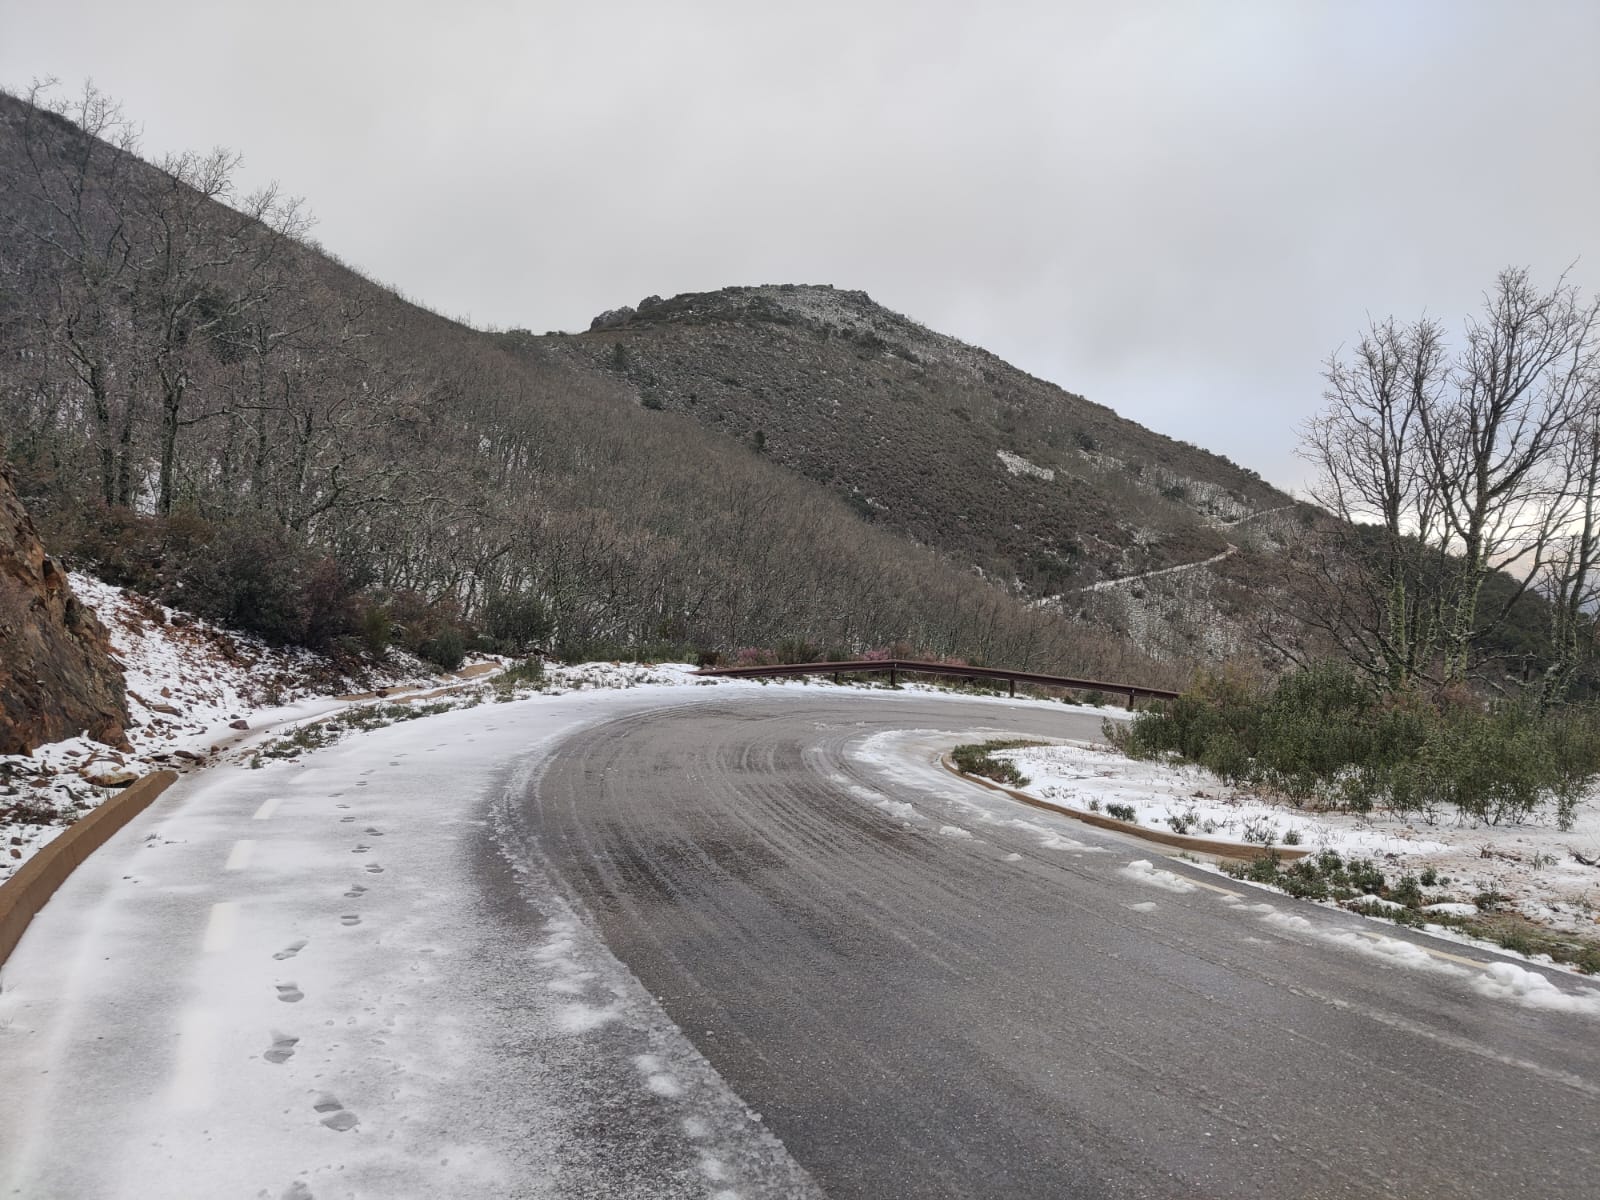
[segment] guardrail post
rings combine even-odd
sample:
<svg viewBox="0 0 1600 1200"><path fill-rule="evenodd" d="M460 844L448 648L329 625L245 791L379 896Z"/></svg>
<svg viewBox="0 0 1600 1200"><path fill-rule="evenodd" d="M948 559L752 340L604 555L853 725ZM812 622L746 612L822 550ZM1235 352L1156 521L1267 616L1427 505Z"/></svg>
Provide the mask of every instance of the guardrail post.
<svg viewBox="0 0 1600 1200"><path fill-rule="evenodd" d="M1011 698L1015 698L1016 692L1016 682L1015 678L1008 679L1009 687L1009 694Z"/></svg>
<svg viewBox="0 0 1600 1200"><path fill-rule="evenodd" d="M890 678L890 686L892 690L897 687L897 671L895 667L891 667L889 672Z"/></svg>

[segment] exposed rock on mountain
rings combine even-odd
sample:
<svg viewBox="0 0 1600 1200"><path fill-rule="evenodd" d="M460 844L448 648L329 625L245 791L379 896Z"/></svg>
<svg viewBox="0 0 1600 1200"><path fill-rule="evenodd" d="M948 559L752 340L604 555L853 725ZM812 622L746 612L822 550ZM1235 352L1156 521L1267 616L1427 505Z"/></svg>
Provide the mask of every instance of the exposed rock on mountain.
<svg viewBox="0 0 1600 1200"><path fill-rule="evenodd" d="M1213 558L1228 550L1227 527L1290 499L1222 456L1155 434L1106 408L1017 369L989 352L932 331L873 302L864 291L785 284L656 297L602 313L586 334L558 340L570 359L627 383L644 408L683 412L836 492L869 521L904 534L1037 599L1096 583Z"/></svg>
<svg viewBox="0 0 1600 1200"><path fill-rule="evenodd" d="M36 746L86 733L102 742L122 743L128 718L122 672L110 656L109 637L101 624L73 595L64 570L45 553L32 522L15 493L8 467L0 462L0 754L31 752Z"/></svg>

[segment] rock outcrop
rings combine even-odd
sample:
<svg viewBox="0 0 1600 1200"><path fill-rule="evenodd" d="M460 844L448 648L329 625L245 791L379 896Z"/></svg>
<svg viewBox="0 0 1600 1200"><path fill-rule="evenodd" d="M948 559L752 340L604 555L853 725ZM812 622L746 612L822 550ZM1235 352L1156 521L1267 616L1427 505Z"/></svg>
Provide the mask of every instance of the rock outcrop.
<svg viewBox="0 0 1600 1200"><path fill-rule="evenodd" d="M30 753L36 746L85 733L109 745L123 743L128 716L122 671L113 660L107 632L94 615L73 596L65 571L45 553L33 524L15 492L8 468L0 461L0 754Z"/></svg>

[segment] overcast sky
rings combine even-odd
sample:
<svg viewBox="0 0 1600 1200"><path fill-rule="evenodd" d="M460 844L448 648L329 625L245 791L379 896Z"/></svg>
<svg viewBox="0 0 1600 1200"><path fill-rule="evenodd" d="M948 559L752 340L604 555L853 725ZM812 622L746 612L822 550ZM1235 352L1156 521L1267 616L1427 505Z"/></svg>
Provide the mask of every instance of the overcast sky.
<svg viewBox="0 0 1600 1200"><path fill-rule="evenodd" d="M309 202L326 248L431 307L487 325L580 330L603 308L744 282L828 282L852 288L1160 430L1222 452L1285 486L1300 482L1295 427L1320 404L1319 362L1373 315L1431 313L1457 326L1503 265L1528 265L1545 282L1567 267L1590 293L1600 286L1600 0L1169 3L711 2L592 0L186 3L179 0L0 0L0 84L16 92L38 76L94 80L143 125L147 153L226 145L244 152L249 182L277 181Z"/></svg>

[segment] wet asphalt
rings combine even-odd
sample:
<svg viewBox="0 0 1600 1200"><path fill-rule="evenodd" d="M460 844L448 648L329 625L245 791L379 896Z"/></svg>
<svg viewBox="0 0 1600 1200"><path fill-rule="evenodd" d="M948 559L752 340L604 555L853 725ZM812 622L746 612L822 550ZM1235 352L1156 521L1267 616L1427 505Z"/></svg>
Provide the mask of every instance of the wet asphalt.
<svg viewBox="0 0 1600 1200"><path fill-rule="evenodd" d="M1406 1197L1594 1197L1600 1194L1600 1017L1530 1008L1480 993L1483 953L1440 942L1420 966L1383 951L1429 939L1236 884L1164 857L1166 850L1028 810L927 766L934 748L974 729L1082 739L1098 736L1098 720L1048 708L839 694L743 696L631 715L583 730L562 743L525 798L526 830L545 863L614 952L826 1193L834 1197ZM891 730L919 730L900 769L858 755L864 738ZM1127 864L1144 858L1190 886L1157 887Z"/></svg>

